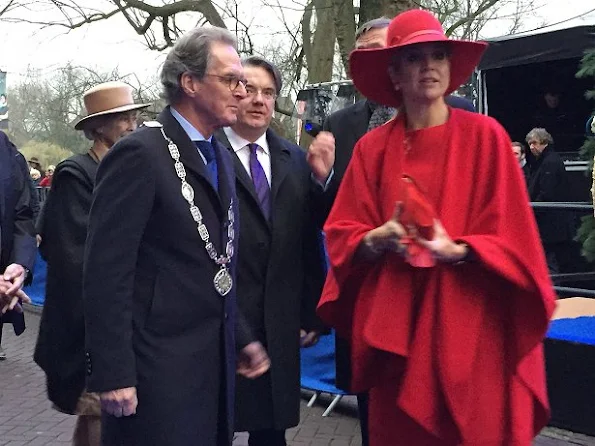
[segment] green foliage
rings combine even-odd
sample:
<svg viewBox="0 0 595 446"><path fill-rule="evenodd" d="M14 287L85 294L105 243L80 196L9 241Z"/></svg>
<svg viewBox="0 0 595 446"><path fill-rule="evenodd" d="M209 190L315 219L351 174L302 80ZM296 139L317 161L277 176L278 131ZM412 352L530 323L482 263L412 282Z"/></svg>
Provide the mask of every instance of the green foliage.
<svg viewBox="0 0 595 446"><path fill-rule="evenodd" d="M28 142L19 148L27 160L32 157L36 157L38 158L43 169L45 170L48 165L56 165L61 161L71 156L72 152L52 143L47 142L33 141L34 140Z"/></svg>
<svg viewBox="0 0 595 446"><path fill-rule="evenodd" d="M581 225L575 238L582 243L582 253L585 258L591 262L595 261L595 219L593 214L589 214L581 219ZM595 50L591 50L585 54L581 61L579 70L576 74L576 78L591 78L595 82ZM595 157L595 137L589 135L581 148L581 153L586 159L590 160L589 169L589 174L592 175L593 165L593 161ZM585 97L590 100L595 98L595 89L591 89L585 93Z"/></svg>

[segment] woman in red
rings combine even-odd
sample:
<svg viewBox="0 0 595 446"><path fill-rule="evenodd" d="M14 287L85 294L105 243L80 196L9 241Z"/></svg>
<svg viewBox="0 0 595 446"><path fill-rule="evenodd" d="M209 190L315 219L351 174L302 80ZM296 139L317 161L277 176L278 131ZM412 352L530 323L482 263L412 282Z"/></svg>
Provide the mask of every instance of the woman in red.
<svg viewBox="0 0 595 446"><path fill-rule="evenodd" d="M468 79L486 47L483 43L447 39L438 20L428 12L413 9L396 17L389 26L387 48L353 51L350 61L354 84L365 97L380 104L400 108L398 117L364 136L357 145L325 228L332 267L319 307L321 317L352 343L353 389L370 393L370 441L372 446L528 446L549 418L542 344L555 299L522 175L510 150L511 143L505 130L490 117L447 107L444 98Z"/></svg>
<svg viewBox="0 0 595 446"><path fill-rule="evenodd" d="M39 184L40 187L44 187L48 188L51 187L52 179L55 168L55 166L51 165L46 169L46 174Z"/></svg>

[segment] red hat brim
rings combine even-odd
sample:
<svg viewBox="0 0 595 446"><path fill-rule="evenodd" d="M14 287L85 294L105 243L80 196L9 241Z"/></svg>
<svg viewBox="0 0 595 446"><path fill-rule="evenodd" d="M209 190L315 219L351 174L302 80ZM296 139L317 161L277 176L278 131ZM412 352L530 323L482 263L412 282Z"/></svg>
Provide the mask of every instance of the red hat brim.
<svg viewBox="0 0 595 446"><path fill-rule="evenodd" d="M396 91L387 71L396 52L403 47L419 43L436 42L444 42L448 44L450 49L450 83L445 95L450 94L463 84L470 77L487 47L488 43L449 39L443 36L439 36L433 33L419 35L412 39L408 39L406 43L378 49L366 49L354 50L350 55L350 70L353 82L357 90L366 98L379 104L397 108L401 106L402 102L401 93Z"/></svg>

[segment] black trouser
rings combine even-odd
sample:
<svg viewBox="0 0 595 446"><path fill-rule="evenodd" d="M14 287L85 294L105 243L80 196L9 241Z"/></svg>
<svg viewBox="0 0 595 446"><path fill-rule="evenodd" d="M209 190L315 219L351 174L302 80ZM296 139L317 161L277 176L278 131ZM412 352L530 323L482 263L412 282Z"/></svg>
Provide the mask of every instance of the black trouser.
<svg viewBox="0 0 595 446"><path fill-rule="evenodd" d="M287 445L285 437L285 430L265 429L267 430L250 431L249 435L248 446L285 446Z"/></svg>
<svg viewBox="0 0 595 446"><path fill-rule="evenodd" d="M0 317L0 346L1 348L2 337L3 327L3 323L1 319L1 315Z"/></svg>
<svg viewBox="0 0 595 446"><path fill-rule="evenodd" d="M361 393L357 394L358 408L359 417L361 434L362 442L362 446L369 446L368 425L368 418L369 414L368 407L368 393Z"/></svg>

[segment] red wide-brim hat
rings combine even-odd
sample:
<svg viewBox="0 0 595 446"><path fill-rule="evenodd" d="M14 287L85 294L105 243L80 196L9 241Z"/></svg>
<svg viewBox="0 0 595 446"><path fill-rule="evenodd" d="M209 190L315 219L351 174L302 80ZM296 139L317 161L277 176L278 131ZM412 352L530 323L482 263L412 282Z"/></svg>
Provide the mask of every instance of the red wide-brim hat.
<svg viewBox="0 0 595 446"><path fill-rule="evenodd" d="M396 91L388 74L388 70L396 51L406 46L422 43L433 42L446 42L450 50L450 83L445 95L450 94L463 84L471 75L478 64L484 51L487 47L487 43L450 39L446 36L438 19L428 11L418 9L404 12L395 17L389 25L387 35L387 47L379 49L364 49L354 50L350 55L350 70L354 85L361 94L368 99L380 104L397 108L402 104L402 97L400 92Z"/></svg>

